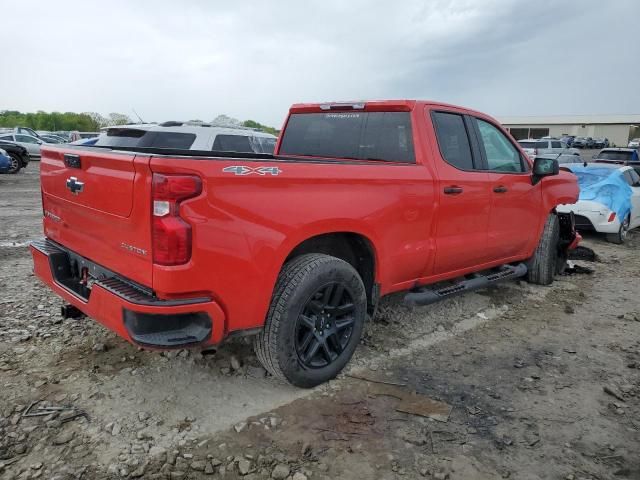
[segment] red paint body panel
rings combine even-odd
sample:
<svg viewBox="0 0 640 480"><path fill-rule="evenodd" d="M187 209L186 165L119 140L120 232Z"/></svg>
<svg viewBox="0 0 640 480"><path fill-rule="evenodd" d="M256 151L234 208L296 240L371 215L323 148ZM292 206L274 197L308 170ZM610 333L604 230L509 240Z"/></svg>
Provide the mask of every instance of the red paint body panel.
<svg viewBox="0 0 640 480"><path fill-rule="evenodd" d="M45 236L130 280L152 289L159 298L166 299L208 296L214 300L201 306L215 319L212 337L207 343L218 343L231 332L259 327L264 323L276 279L288 255L303 241L323 233L346 232L363 235L374 248L376 280L382 295L457 276L504 263L525 260L533 254L546 217L557 204L575 202L579 193L575 179L565 172L532 185L530 174L512 175L460 171L443 161L428 112L434 109L477 115L499 126L496 121L480 113L443 104L404 100L389 102L366 102L366 111L411 111L416 164L394 164L383 162L280 157L272 159L172 156L105 151L96 148L74 149L84 163L81 169L65 169L62 155L72 150L49 145L42 148L42 164ZM191 225L193 242L191 261L179 266L153 265L151 251L151 180L153 173L198 175L202 181L202 193L179 204L180 216ZM123 305L123 300L98 287L84 303L54 281L44 256L33 250L35 273L63 298L130 341L121 319L122 306L140 311L140 307ZM232 175L222 169L238 165L279 167L279 175ZM85 193L76 197L67 191L63 182L70 174L85 182ZM322 112L320 104L300 104L292 106L291 113ZM443 195L443 188L450 185L463 186L465 194L456 196ZM508 194L497 197L492 188L498 185L508 186ZM180 307L179 312L193 311L194 306Z"/></svg>

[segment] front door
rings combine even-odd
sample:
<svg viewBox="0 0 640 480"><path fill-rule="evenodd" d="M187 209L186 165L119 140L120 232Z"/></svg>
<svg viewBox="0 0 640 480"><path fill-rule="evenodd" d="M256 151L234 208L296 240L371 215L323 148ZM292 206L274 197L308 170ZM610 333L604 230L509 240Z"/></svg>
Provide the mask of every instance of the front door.
<svg viewBox="0 0 640 480"><path fill-rule="evenodd" d="M438 203L436 218L436 246L435 263L426 276L446 276L464 269L469 269L487 262L487 232L491 200L487 173L480 170L480 158L472 140L469 121L464 115L453 110L441 111L432 111L426 110L426 114L431 116L436 142L432 141L434 164L437 176L436 188Z"/></svg>
<svg viewBox="0 0 640 480"><path fill-rule="evenodd" d="M490 186L491 208L488 225L488 251L492 261L503 260L508 261L514 257L520 257L538 243L537 234L540 220L544 215L542 208L541 183L532 186L530 167L518 149L499 127L483 119L472 118Z"/></svg>

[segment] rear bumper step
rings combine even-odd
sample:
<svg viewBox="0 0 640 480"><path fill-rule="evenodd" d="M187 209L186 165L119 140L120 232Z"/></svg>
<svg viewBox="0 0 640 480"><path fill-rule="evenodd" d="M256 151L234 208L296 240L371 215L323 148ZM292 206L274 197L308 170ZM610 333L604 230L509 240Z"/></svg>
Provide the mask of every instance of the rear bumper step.
<svg viewBox="0 0 640 480"><path fill-rule="evenodd" d="M96 320L131 343L149 348L166 349L188 347L198 345L215 345L223 340L225 333L225 315L219 305L210 298L203 297L173 300L167 300L156 298L151 290L134 283L47 239L31 243L35 275L66 302L62 314L70 318L79 318L81 313ZM92 282L81 282L83 276L91 278Z"/></svg>
<svg viewBox="0 0 640 480"><path fill-rule="evenodd" d="M436 289L424 287L410 292L404 297L404 303L410 306L422 306L431 304L439 301L448 298L485 287L505 280L517 278L524 276L527 272L527 266L523 263L516 265L504 265L484 275L477 274L471 278L466 278L459 282Z"/></svg>
<svg viewBox="0 0 640 480"><path fill-rule="evenodd" d="M207 297L167 300L157 298L149 288L139 285L81 256L70 250L63 247L48 239L42 239L32 242L31 246L48 256L54 277L56 281L85 301L89 299L91 289L79 283L79 274L84 268L93 281L93 286L97 285L132 303L140 305L173 306L193 304L207 302L211 300Z"/></svg>

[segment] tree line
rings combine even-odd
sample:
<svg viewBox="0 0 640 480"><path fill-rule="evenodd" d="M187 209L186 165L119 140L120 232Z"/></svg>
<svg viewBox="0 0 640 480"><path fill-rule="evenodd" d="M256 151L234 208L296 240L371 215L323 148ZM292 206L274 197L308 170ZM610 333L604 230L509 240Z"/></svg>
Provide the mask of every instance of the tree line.
<svg viewBox="0 0 640 480"><path fill-rule="evenodd" d="M76 112L50 112L38 111L34 113L25 113L17 111L4 110L6 111L0 111L0 127L6 127L11 128L19 126L31 128L35 130L54 131L98 131L101 127L131 123L131 119L127 115L116 113L111 113L106 117L94 112L74 113Z"/></svg>
<svg viewBox="0 0 640 480"><path fill-rule="evenodd" d="M0 128L13 128L19 126L45 131L82 131L95 132L104 127L129 124L133 123L132 119L127 115L119 113L110 113L107 117L95 112L85 112L81 113L69 112L50 112L38 111L34 113L25 113L17 111L5 110L0 112ZM226 115L220 115L213 120L212 124L225 124L229 126L243 126L260 130L271 134L278 135L279 131L272 127L267 126L253 120L240 121Z"/></svg>

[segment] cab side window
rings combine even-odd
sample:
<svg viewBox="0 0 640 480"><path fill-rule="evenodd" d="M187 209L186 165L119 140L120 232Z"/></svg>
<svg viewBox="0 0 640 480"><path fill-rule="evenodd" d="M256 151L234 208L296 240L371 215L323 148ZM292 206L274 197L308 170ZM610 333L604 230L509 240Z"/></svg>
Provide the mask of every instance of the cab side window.
<svg viewBox="0 0 640 480"><path fill-rule="evenodd" d="M441 112L432 112L432 118L436 133L438 145L442 156L446 162L455 167L462 170L474 170L474 165L470 142L463 116L458 114Z"/></svg>
<svg viewBox="0 0 640 480"><path fill-rule="evenodd" d="M525 171L520 153L516 148L499 129L490 123L480 119L475 118L480 138L479 139L480 146L484 153L488 166L488 170L493 171L509 173L520 173Z"/></svg>

